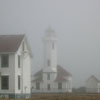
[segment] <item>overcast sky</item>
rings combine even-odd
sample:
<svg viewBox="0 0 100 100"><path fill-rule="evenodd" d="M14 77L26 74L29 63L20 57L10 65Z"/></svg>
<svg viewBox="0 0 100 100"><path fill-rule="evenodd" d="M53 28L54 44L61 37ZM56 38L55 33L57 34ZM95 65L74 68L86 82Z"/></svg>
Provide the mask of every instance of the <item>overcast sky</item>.
<svg viewBox="0 0 100 100"><path fill-rule="evenodd" d="M25 33L28 37L29 42L33 52L34 57L33 58L33 64L32 68L33 72L34 73L43 67L43 43L42 39L45 33L45 31L48 27L50 25L55 31L58 38L58 43L57 41L58 49L58 64L59 64L70 72L73 76L73 86L76 87L84 85L85 81L89 76L93 74L98 78L100 79L100 0L0 0L0 34L21 34Z"/></svg>

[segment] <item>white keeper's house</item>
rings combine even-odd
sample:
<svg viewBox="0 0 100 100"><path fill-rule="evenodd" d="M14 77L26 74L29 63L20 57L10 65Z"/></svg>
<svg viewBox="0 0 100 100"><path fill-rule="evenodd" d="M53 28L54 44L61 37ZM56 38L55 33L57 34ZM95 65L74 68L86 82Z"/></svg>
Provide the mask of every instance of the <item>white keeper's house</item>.
<svg viewBox="0 0 100 100"><path fill-rule="evenodd" d="M21 98L25 97L29 98L31 95L31 67L32 53L26 37L25 35L0 35L0 97L4 96L8 98Z"/></svg>
<svg viewBox="0 0 100 100"><path fill-rule="evenodd" d="M98 79L93 75L91 75L86 81L86 86L85 84L86 90L86 92L89 93L100 93L100 80Z"/></svg>
<svg viewBox="0 0 100 100"><path fill-rule="evenodd" d="M62 67L61 66L57 64L57 38L55 33L54 30L53 30L50 28L49 27L46 31L46 33L43 39L44 49L44 63L43 68L39 71L33 76L32 85L33 89L32 90L33 93L57 93L72 92L72 75Z"/></svg>

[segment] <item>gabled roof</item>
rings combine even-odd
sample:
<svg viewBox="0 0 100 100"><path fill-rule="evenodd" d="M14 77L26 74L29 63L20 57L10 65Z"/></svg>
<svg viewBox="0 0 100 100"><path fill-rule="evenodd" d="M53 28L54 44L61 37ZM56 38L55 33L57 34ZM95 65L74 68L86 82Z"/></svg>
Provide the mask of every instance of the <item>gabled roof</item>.
<svg viewBox="0 0 100 100"><path fill-rule="evenodd" d="M59 75L67 76L71 76L71 74L69 72L59 65L57 67L57 71ZM61 73L61 74L60 75L60 73Z"/></svg>
<svg viewBox="0 0 100 100"><path fill-rule="evenodd" d="M34 82L37 81L35 82L43 81L43 78L42 73L41 75L37 77L33 80L31 81Z"/></svg>
<svg viewBox="0 0 100 100"><path fill-rule="evenodd" d="M21 43L24 38L25 35L0 35L0 50L1 54L3 52L16 52L18 49Z"/></svg>
<svg viewBox="0 0 100 100"><path fill-rule="evenodd" d="M100 82L100 80L99 80L93 75L91 75L86 82L90 80L90 79L94 79L98 82Z"/></svg>
<svg viewBox="0 0 100 100"><path fill-rule="evenodd" d="M42 75L43 71L43 69L40 70L33 75L36 77Z"/></svg>
<svg viewBox="0 0 100 100"><path fill-rule="evenodd" d="M67 79L69 76L73 76L71 74L59 65L57 67L57 76L55 80L56 81L67 81ZM43 74L42 76L43 73L43 69L42 69L39 71L34 75L35 79L34 78L33 82L38 81L42 81L43 76L42 78Z"/></svg>
<svg viewBox="0 0 100 100"><path fill-rule="evenodd" d="M70 76L72 76L69 72L59 65L57 67L57 76L55 81L67 81L67 78Z"/></svg>

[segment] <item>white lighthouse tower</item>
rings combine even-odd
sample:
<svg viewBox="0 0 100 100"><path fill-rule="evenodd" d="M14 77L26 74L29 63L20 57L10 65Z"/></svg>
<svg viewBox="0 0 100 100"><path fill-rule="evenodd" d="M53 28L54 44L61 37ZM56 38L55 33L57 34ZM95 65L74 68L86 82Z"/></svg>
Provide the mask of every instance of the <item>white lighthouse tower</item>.
<svg viewBox="0 0 100 100"><path fill-rule="evenodd" d="M44 60L43 75L43 80L44 84L43 82L43 88L47 90L44 91L49 92L51 91L49 90L52 90L52 92L55 87L54 83L53 83L55 80L57 76L57 48L56 44L57 40L54 30L50 27L46 30L46 33L43 40L44 44Z"/></svg>
<svg viewBox="0 0 100 100"><path fill-rule="evenodd" d="M46 32L45 36L43 40L44 40L44 67L43 72L57 72L57 48L56 41L57 43L57 38L54 31L50 26L46 31Z"/></svg>
<svg viewBox="0 0 100 100"><path fill-rule="evenodd" d="M39 71L33 76L34 79L32 81L32 85L34 88L33 92L36 93L58 93L71 92L72 90L72 78L71 74L62 67L61 66L57 64L57 38L54 31L50 26L46 31L45 35L43 39L44 49L44 56L43 60L44 58L43 68Z"/></svg>

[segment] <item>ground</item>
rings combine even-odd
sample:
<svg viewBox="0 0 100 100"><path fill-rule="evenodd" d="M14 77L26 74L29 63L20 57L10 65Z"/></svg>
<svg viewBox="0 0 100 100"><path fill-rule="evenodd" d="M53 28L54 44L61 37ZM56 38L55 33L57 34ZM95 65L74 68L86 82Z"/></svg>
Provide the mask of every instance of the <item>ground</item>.
<svg viewBox="0 0 100 100"><path fill-rule="evenodd" d="M25 99L25 100L100 100L100 94L34 94L33 97L29 99ZM1 100L10 100L10 99L1 99ZM24 100L24 99L19 99L19 100ZM15 99L11 99L11 100L15 100ZM16 99L17 100L17 99Z"/></svg>
<svg viewBox="0 0 100 100"><path fill-rule="evenodd" d="M33 98L30 100L100 100L100 94L42 94L38 95L33 95Z"/></svg>

